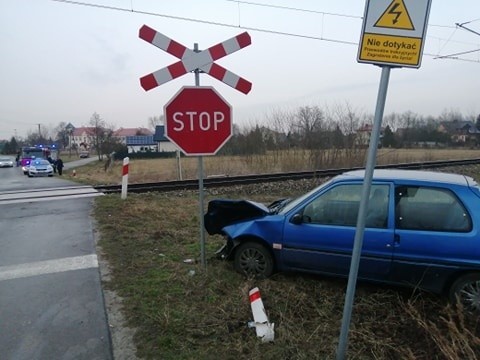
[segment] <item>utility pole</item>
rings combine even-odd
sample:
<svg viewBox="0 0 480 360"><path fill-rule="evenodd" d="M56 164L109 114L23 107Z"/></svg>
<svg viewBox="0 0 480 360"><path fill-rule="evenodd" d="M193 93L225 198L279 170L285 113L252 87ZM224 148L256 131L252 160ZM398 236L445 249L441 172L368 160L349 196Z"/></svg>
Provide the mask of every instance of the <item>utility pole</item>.
<svg viewBox="0 0 480 360"><path fill-rule="evenodd" d="M40 123L36 124L38 125L38 130L39 138L41 138L41 124Z"/></svg>

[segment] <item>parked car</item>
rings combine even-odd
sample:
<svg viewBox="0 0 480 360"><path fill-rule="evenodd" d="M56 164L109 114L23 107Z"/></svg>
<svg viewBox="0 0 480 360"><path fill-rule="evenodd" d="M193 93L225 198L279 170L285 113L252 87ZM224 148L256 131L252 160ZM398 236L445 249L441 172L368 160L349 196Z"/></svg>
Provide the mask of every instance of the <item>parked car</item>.
<svg viewBox="0 0 480 360"><path fill-rule="evenodd" d="M11 158L1 157L0 160L0 167L12 167L14 166L14 162Z"/></svg>
<svg viewBox="0 0 480 360"><path fill-rule="evenodd" d="M27 169L27 173L28 177L47 176L52 177L53 175L53 168L49 161L44 159L34 159L36 160L32 160Z"/></svg>
<svg viewBox="0 0 480 360"><path fill-rule="evenodd" d="M452 301L459 297L465 307L479 311L480 305L480 187L471 177L446 173L406 170L375 170L373 178L365 227L358 279L420 288L437 293L446 293ZM233 259L235 270L259 277L268 277L275 271L298 271L348 277L364 174L364 170L343 173L295 200L286 199L277 201L268 206L244 200L213 200L209 202L205 220L205 228L209 234L224 234L226 243L219 253L223 259Z"/></svg>
<svg viewBox="0 0 480 360"><path fill-rule="evenodd" d="M79 155L80 158L88 158L89 156L89 152L87 151L81 151Z"/></svg>

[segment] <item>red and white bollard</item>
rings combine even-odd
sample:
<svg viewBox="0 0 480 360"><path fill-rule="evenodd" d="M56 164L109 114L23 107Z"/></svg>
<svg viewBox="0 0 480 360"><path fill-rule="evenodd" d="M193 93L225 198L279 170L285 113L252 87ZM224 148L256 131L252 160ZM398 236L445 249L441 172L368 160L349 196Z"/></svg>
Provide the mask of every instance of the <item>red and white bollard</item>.
<svg viewBox="0 0 480 360"><path fill-rule="evenodd" d="M264 342L270 342L274 341L274 323L270 323L267 316L260 294L258 287L255 287L249 291L249 297L251 305L252 313L254 318L253 322L249 323L249 327L255 327L257 336Z"/></svg>
<svg viewBox="0 0 480 360"><path fill-rule="evenodd" d="M121 195L121 199L126 199L127 195L128 181L129 161L129 157L125 157L123 160L122 175L122 184Z"/></svg>

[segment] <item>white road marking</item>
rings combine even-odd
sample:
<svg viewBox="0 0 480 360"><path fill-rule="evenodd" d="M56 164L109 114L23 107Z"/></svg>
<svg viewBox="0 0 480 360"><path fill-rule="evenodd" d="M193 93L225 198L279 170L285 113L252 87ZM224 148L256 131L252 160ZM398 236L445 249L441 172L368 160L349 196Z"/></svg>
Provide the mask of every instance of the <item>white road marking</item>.
<svg viewBox="0 0 480 360"><path fill-rule="evenodd" d="M75 195L55 196L44 197L38 198L17 199L11 200L3 200L5 201L0 200L0 205L9 204L23 203L38 202L42 201L59 200L65 200L79 198L84 198L102 196L105 194L99 192L96 192L92 193Z"/></svg>
<svg viewBox="0 0 480 360"><path fill-rule="evenodd" d="M47 274L50 274L69 271L92 268L98 268L98 262L96 254L92 254L88 255L56 259L22 264L0 267L0 281L5 280L29 277Z"/></svg>

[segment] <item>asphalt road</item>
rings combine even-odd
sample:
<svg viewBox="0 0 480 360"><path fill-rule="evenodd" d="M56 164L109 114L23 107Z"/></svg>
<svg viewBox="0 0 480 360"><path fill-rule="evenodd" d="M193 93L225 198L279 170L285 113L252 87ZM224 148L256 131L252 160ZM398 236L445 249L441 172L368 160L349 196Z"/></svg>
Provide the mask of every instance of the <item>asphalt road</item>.
<svg viewBox="0 0 480 360"><path fill-rule="evenodd" d="M112 346L102 290L95 246L93 222L90 216L93 196L100 195L91 188L75 184L58 176L51 178L29 178L23 174L20 168L0 168L0 358L9 360L56 359L112 359ZM69 164L68 169L78 165Z"/></svg>

